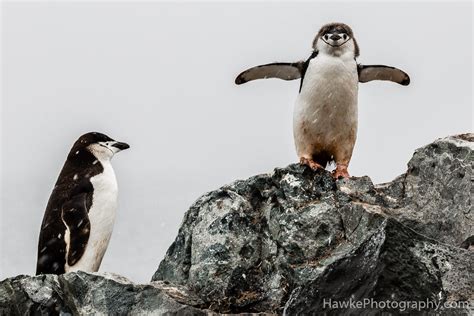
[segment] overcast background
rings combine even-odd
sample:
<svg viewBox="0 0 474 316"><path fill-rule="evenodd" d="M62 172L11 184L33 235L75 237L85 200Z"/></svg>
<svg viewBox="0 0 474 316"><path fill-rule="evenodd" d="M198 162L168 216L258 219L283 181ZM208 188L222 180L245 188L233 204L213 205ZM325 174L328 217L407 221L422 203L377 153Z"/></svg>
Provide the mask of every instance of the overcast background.
<svg viewBox="0 0 474 316"><path fill-rule="evenodd" d="M149 280L175 237L184 212L202 194L235 180L270 171L297 161L292 138L292 112L300 81L263 80L240 86L234 84L234 77L247 67L275 61L294 61L307 58L314 35L324 23L340 20L352 26L361 49L360 63L397 66L410 74L412 83L407 87L385 82L360 84L358 138L349 171L355 176L369 175L374 182L385 182L404 172L414 150L440 137L472 130L472 6L470 2L444 3L292 3L100 3L4 3L2 21L2 188L0 238L0 278L35 272L37 238L46 203L71 145L81 134L90 131L101 131L118 140L128 142L132 148L117 155L113 161L120 188L116 227L100 270L119 273L141 283Z"/></svg>

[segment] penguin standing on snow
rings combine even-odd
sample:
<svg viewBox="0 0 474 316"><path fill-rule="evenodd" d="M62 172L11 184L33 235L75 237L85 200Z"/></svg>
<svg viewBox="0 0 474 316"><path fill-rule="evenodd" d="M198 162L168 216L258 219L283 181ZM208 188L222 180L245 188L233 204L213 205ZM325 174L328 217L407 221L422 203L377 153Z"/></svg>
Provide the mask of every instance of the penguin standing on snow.
<svg viewBox="0 0 474 316"><path fill-rule="evenodd" d="M113 227L117 205L117 183L114 171L111 164L111 158L119 151L129 148L128 144L115 141L104 134L92 132L82 135L75 143L70 151L50 198L44 215L39 238L37 267L36 274L61 274L67 272L81 270L89 272L97 272L110 239Z"/></svg>
<svg viewBox="0 0 474 316"><path fill-rule="evenodd" d="M301 78L300 89L294 109L293 128L296 150L301 163L309 166L313 169L325 168L328 163L334 161L337 166L332 175L336 178L349 176L347 169L351 158L356 139L358 116L357 112L358 82L367 82L375 80L388 80L404 85L408 85L410 81L409 76L401 70L393 67L378 65L365 65L357 64L356 59L359 55L359 48L350 27L342 23L331 23L323 26L316 36L313 42L313 52L307 60L291 63L274 63L253 67L241 73L235 80L236 84L242 84L255 79L277 78L285 80L292 80Z"/></svg>

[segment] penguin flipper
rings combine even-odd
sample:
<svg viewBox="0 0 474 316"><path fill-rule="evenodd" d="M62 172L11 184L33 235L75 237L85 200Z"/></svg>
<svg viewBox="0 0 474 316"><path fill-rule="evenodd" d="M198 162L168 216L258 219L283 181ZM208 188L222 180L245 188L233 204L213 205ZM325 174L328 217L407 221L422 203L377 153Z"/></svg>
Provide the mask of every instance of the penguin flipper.
<svg viewBox="0 0 474 316"><path fill-rule="evenodd" d="M375 80L393 81L394 82L406 86L410 83L410 78L407 73L397 68L389 66L381 65L364 65L358 64L358 68L359 82L363 83Z"/></svg>
<svg viewBox="0 0 474 316"><path fill-rule="evenodd" d="M86 248L90 233L90 223L86 206L87 197L87 193L81 193L74 196L62 206L62 218L69 232L69 240L67 260L67 264L71 266L78 262L84 253Z"/></svg>
<svg viewBox="0 0 474 316"><path fill-rule="evenodd" d="M256 66L248 69L239 74L235 79L235 83L238 85L254 80L258 79L277 78L284 80L291 80L298 79L302 76L302 72L304 63L303 61L292 63L283 63L279 62Z"/></svg>

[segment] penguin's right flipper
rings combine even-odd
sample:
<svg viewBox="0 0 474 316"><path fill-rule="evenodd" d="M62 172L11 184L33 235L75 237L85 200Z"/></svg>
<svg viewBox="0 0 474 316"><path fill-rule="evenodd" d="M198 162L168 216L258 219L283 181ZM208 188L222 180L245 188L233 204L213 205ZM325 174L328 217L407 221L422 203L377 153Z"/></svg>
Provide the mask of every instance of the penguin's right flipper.
<svg viewBox="0 0 474 316"><path fill-rule="evenodd" d="M84 254L90 233L90 223L86 206L87 200L87 193L83 192L74 196L62 206L62 218L69 232L69 242L68 249L67 264L71 266L78 262L83 255Z"/></svg>
<svg viewBox="0 0 474 316"><path fill-rule="evenodd" d="M292 63L273 63L262 65L256 66L248 69L239 74L235 79L235 83L239 85L250 81L258 79L277 78L285 80L292 80L301 78L304 66L304 62L302 61Z"/></svg>

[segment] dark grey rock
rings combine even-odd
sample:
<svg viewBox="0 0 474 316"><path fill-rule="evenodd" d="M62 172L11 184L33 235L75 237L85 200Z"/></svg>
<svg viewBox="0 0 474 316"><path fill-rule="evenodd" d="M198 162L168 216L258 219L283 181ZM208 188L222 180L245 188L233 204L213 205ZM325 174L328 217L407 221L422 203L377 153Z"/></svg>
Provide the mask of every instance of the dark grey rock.
<svg viewBox="0 0 474 316"><path fill-rule="evenodd" d="M429 301L435 304L441 304L447 301L467 301L472 300L474 266L472 264L474 258L473 253L438 243L415 232L392 218L387 218L375 232L358 247L352 251L346 256L330 264L324 271L313 280L294 290L285 307L285 311L288 315L307 314L316 314L324 310L329 315L349 315L360 314L361 310L350 308L329 310L334 302L374 300L378 302L387 301ZM367 304L363 311L365 315L378 315L382 312L401 312L390 308L375 308ZM414 310L410 309L403 311L407 314L421 314ZM466 310L458 310L455 312L466 313Z"/></svg>
<svg viewBox="0 0 474 316"><path fill-rule="evenodd" d="M196 201L187 212L177 236L152 279L164 280L185 286L201 298L209 309L220 312L261 312L299 314L331 312L323 306L323 298L342 300L354 299L395 300L430 300L439 303L473 300L472 252L460 247L474 232L471 199L473 134L466 134L442 139L417 150L408 164L408 171L389 183L376 185L367 177L335 181L327 171L313 171L297 164L275 169L271 174L259 175L244 181L238 181L206 194ZM359 313L348 308L333 313Z"/></svg>
<svg viewBox="0 0 474 316"><path fill-rule="evenodd" d="M0 315L126 315L130 314L139 315L147 314L159 315L163 314L184 315L206 315L205 311L192 306L200 307L203 302L183 288L162 282L154 282L144 285L137 285L125 278L112 274L91 274L83 272L78 272L61 275L19 276L5 280L0 283Z"/></svg>
<svg viewBox="0 0 474 316"><path fill-rule="evenodd" d="M438 140L417 150L408 164L408 169L403 183L404 189L404 194L400 203L402 207L393 209L393 214L403 223L423 234L449 244L459 246L474 233L474 215L472 211L472 187L474 156L473 152L474 146L473 134L465 134Z"/></svg>
<svg viewBox="0 0 474 316"><path fill-rule="evenodd" d="M468 315L469 307L460 305L455 309L444 308L443 304L470 302L474 305L473 251L474 223L471 204L474 134L465 134L441 139L417 150L408 164L408 171L389 183L374 185L369 177L334 180L328 171L313 171L307 167L296 164L265 174L234 182L199 198L186 213L176 238L149 284L135 284L119 276L106 274L71 273L59 276L20 276L2 281L0 285L0 315L99 314L159 315L164 314L192 315L226 313L252 313L298 315L384 315L415 314ZM334 310L334 303L387 302L429 301L431 305L419 311L409 305L395 309L390 306L367 306L355 309L351 304ZM441 308L434 312L433 304L440 304Z"/></svg>

